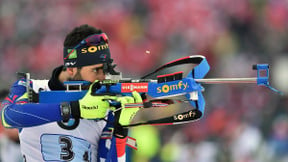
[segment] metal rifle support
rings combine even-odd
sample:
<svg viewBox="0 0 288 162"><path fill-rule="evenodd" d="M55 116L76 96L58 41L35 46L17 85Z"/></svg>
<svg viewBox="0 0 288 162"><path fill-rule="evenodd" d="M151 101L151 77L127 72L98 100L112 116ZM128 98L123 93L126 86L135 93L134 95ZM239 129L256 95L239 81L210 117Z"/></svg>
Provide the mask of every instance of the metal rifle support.
<svg viewBox="0 0 288 162"><path fill-rule="evenodd" d="M33 102L33 91L30 85L30 82L31 78L30 73L18 72L17 71L17 75L18 79L25 78L26 80L26 85L25 83L26 91L28 96L28 100L29 102Z"/></svg>
<svg viewBox="0 0 288 162"><path fill-rule="evenodd" d="M219 78L201 79L195 79L195 81L200 83L207 84L234 84L251 83L255 83L260 86L263 86L267 87L273 91L282 95L283 93L280 91L272 87L269 82L269 65L267 64L257 64L252 66L253 70L257 70L257 77L245 78Z"/></svg>

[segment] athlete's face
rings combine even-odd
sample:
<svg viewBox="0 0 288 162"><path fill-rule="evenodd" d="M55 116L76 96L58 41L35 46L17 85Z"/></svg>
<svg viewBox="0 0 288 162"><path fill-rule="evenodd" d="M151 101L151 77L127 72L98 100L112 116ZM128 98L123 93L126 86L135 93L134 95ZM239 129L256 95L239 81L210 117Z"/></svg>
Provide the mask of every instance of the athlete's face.
<svg viewBox="0 0 288 162"><path fill-rule="evenodd" d="M103 81L105 79L105 75L103 71L103 64L97 64L95 65L84 66L80 69L74 68L73 70L74 72L72 74L72 80L83 80L91 82L94 82L96 80Z"/></svg>

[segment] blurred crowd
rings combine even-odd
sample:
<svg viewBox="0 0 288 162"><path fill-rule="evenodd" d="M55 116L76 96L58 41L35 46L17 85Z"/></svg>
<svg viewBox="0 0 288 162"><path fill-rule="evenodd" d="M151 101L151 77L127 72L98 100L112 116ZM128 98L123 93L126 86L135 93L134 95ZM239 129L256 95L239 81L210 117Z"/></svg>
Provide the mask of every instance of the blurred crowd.
<svg viewBox="0 0 288 162"><path fill-rule="evenodd" d="M144 127L133 128L132 132L137 138L139 147L138 151L132 151L131 161L144 162L247 162L281 162L288 161L288 75L287 71L288 59L288 0L184 0L180 1L170 0L107 0L48 0L0 0L0 89L7 89L16 79L16 72L30 72L33 79L48 79L53 68L62 64L62 48L65 35L73 28L81 24L88 24L103 29L109 36L111 53L118 70L122 71L124 77L138 78L167 62L182 57L192 55L204 55L211 67L207 77L253 77L257 74L251 68L254 63L269 63L271 68L271 84L285 93L281 96L265 87L259 87L250 84L234 85L204 85L205 89L206 106L205 115L201 120L188 124L174 126ZM169 111L156 111L143 113L139 118L154 117L183 110L182 104L169 107Z"/></svg>

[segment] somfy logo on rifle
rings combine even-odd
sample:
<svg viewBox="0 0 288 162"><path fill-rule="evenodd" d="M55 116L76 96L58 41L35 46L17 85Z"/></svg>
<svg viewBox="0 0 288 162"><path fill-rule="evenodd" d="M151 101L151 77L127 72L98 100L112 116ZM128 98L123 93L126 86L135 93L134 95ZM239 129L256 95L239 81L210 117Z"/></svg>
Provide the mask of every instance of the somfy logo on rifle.
<svg viewBox="0 0 288 162"><path fill-rule="evenodd" d="M195 117L196 113L193 111L189 111L188 113L176 115L174 116L174 120L183 120L193 117Z"/></svg>
<svg viewBox="0 0 288 162"><path fill-rule="evenodd" d="M163 93L161 92L166 93L173 91L180 90L186 90L188 88L188 84L187 82L185 83L184 84L182 80L180 81L176 84L172 84L170 85L166 84L160 87L157 87L157 93Z"/></svg>

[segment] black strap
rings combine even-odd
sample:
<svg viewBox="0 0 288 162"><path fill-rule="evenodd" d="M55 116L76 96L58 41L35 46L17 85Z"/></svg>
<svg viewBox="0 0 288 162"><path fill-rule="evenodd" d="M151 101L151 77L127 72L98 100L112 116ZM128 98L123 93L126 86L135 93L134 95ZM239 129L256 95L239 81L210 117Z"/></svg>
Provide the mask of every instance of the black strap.
<svg viewBox="0 0 288 162"><path fill-rule="evenodd" d="M144 79L166 68L167 68L178 65L187 64L200 64L203 59L203 57L192 56L188 56L188 57L181 58L167 63L162 66L158 68L154 71L145 75L142 77L140 78L143 79Z"/></svg>
<svg viewBox="0 0 288 162"><path fill-rule="evenodd" d="M194 109L195 110L190 110L186 112L175 114L175 115L164 118L153 120L148 120L150 121L136 123L124 126L122 127L131 127L143 125L171 125L182 124L192 122L199 119L202 115L201 111Z"/></svg>

